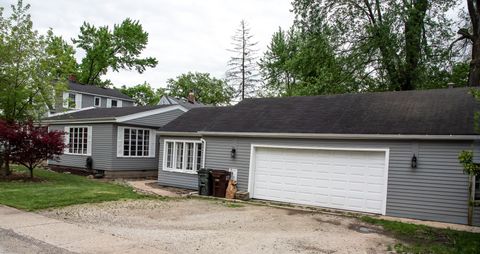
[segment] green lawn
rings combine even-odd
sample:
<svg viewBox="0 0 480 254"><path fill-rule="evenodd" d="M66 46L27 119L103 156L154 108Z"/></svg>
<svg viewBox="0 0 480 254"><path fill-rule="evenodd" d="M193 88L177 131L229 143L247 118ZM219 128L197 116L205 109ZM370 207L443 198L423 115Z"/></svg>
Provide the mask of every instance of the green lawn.
<svg viewBox="0 0 480 254"><path fill-rule="evenodd" d="M148 198L148 196L135 193L132 188L118 184L106 183L88 179L84 177L68 174L58 173L40 169L34 169L34 176L41 179L42 181L33 182L25 181L12 181L0 180L0 204L30 211L40 209L66 206L75 204L88 203L126 199L137 199ZM15 173L27 173L26 169L21 166L11 166Z"/></svg>
<svg viewBox="0 0 480 254"><path fill-rule="evenodd" d="M469 254L480 253L480 233L474 233L445 229L441 229L420 225L383 220L366 216L361 218L364 222L382 226L386 233L400 240L405 243L399 243L392 247L397 253L434 254L448 254L452 253L465 254Z"/></svg>

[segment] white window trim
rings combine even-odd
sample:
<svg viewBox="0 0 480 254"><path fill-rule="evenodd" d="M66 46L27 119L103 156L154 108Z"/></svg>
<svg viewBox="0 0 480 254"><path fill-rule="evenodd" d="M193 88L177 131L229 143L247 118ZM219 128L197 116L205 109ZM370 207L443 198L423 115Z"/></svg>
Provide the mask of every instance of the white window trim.
<svg viewBox="0 0 480 254"><path fill-rule="evenodd" d="M117 157L122 158L155 158L155 147L157 142L156 141L156 131L152 129L145 128L141 128L125 126L118 126L117 129ZM149 132L149 137L148 141L149 143L149 147L148 156L142 155L144 156L124 155L124 130L126 129L130 129L130 130L134 129L138 131L139 130L144 130L142 131L148 130Z"/></svg>
<svg viewBox="0 0 480 254"><path fill-rule="evenodd" d="M186 143L202 144L202 156L200 159L200 166L201 168L205 167L205 155L206 147L204 143L200 140L193 140L171 139L165 139L163 143L163 157L162 170L164 171L181 173L192 174L197 174L197 170L199 170L197 167L197 158L198 146L194 146L194 154L192 164L192 170L186 170L187 160L187 147ZM175 143L183 143L183 148L184 146L183 153L184 160L182 163L182 169L176 169L176 160L177 158L175 148ZM172 159L172 167L167 167L167 142L173 142Z"/></svg>
<svg viewBox="0 0 480 254"><path fill-rule="evenodd" d="M64 137L64 141L67 146L64 151L64 154L68 155L83 156L91 156L92 152L92 126L79 126L74 125L70 126L65 126L64 129L65 133L66 133ZM87 153L85 154L75 153L71 153L70 154L68 145L70 144L70 138L69 132L70 128L87 128Z"/></svg>
<svg viewBox="0 0 480 254"><path fill-rule="evenodd" d="M95 96L94 99L94 107L101 107L102 103L102 98L97 96ZM99 105L95 105L95 104L97 97L99 100Z"/></svg>

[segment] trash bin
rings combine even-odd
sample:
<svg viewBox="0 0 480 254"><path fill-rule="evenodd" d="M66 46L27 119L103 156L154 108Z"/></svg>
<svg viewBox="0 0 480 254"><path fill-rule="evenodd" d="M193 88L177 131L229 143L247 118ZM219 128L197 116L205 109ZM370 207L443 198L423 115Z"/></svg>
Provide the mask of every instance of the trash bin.
<svg viewBox="0 0 480 254"><path fill-rule="evenodd" d="M228 186L228 182L230 178L231 173L227 171L223 170L213 170L211 171L212 179L212 191L213 196L225 198L227 186Z"/></svg>
<svg viewBox="0 0 480 254"><path fill-rule="evenodd" d="M212 195L212 191L210 177L210 170L205 168L200 168L202 169L197 170L198 176L198 191L199 195L207 196Z"/></svg>

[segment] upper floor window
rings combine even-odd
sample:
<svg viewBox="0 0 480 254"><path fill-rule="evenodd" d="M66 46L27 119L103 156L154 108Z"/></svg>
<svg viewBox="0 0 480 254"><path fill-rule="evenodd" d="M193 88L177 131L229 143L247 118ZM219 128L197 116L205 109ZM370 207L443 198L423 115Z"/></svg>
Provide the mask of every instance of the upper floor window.
<svg viewBox="0 0 480 254"><path fill-rule="evenodd" d="M90 126L70 126L65 127L65 137L65 142L67 145L65 152L66 154L89 155L91 154L91 135L92 131Z"/></svg>
<svg viewBox="0 0 480 254"><path fill-rule="evenodd" d="M101 105L101 98L99 97L94 97L94 106L96 107L100 107Z"/></svg>
<svg viewBox="0 0 480 254"><path fill-rule="evenodd" d="M164 157L163 170L170 171L174 171L188 173L194 173L202 167L203 149L201 141L174 141L166 140L164 147Z"/></svg>
<svg viewBox="0 0 480 254"><path fill-rule="evenodd" d="M76 94L72 93L69 93L68 107L71 108L75 108Z"/></svg>
<svg viewBox="0 0 480 254"><path fill-rule="evenodd" d="M80 109L82 105L82 94L69 92L65 92L63 95L63 106L64 108L73 109Z"/></svg>
<svg viewBox="0 0 480 254"><path fill-rule="evenodd" d="M107 108L120 107L122 107L122 101L120 100L112 99L108 98L107 101Z"/></svg>

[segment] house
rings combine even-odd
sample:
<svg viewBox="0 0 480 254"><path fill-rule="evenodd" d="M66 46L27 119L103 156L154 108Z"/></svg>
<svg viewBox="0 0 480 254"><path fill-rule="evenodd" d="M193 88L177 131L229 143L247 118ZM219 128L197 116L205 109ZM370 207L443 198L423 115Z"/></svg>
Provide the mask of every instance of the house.
<svg viewBox="0 0 480 254"><path fill-rule="evenodd" d="M195 99L194 93L190 93L188 97L186 98L176 98L171 96L165 95L162 96L159 101L158 105L181 105L185 107L190 109L192 108L203 107L208 106L204 104Z"/></svg>
<svg viewBox="0 0 480 254"><path fill-rule="evenodd" d="M479 107L466 87L417 91L389 92L300 97L247 99L232 107L194 108L163 127L160 132L158 184L194 189L198 188L196 171L201 167L236 171L239 191L248 191L252 198L308 205L401 217L467 224L468 181L458 160L459 153L463 150L478 150L477 142L480 137L474 130L474 113ZM475 208L474 223L480 226L480 208ZM480 187L477 181L476 200L480 199Z"/></svg>
<svg viewBox="0 0 480 254"><path fill-rule="evenodd" d="M116 89L104 88L92 85L85 85L77 83L73 79L69 79L67 84L68 86L66 91L58 95L55 101L55 105L49 110L49 116L68 111L74 111L86 108L101 107L101 108L124 107L129 107L134 106L134 100Z"/></svg>
<svg viewBox="0 0 480 254"><path fill-rule="evenodd" d="M181 105L158 105L152 106L97 108L87 108L82 110L56 115L43 119L43 123L48 125L50 130L66 131L65 141L69 146L61 156L59 161L48 160L49 167L74 170L88 170L87 159L92 162L90 168L108 177L135 177L156 176L158 168L158 142L157 129L189 110ZM113 96L107 98L112 100Z"/></svg>

